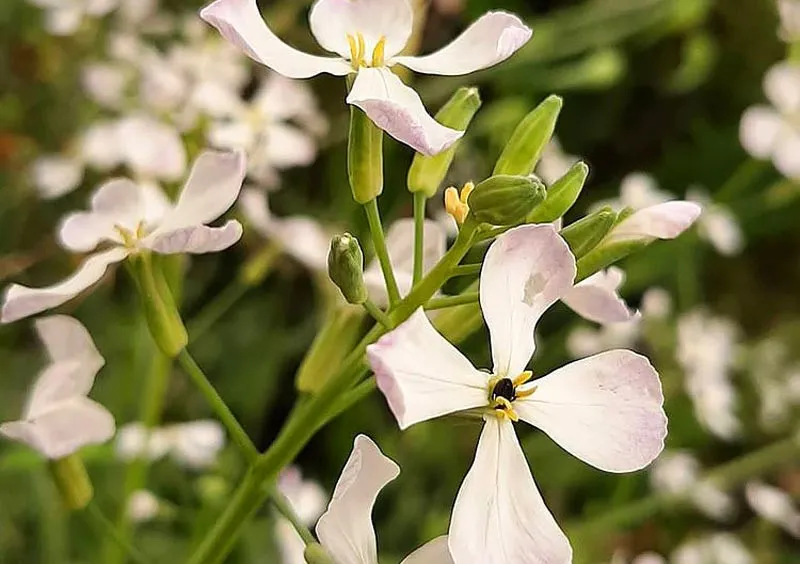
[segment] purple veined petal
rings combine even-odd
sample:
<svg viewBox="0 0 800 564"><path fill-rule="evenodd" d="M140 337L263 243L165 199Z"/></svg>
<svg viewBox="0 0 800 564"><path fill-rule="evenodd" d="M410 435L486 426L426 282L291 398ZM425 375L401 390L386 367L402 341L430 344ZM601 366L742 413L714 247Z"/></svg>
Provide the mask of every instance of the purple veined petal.
<svg viewBox="0 0 800 564"><path fill-rule="evenodd" d="M533 479L511 422L487 415L473 464L463 482L456 498L449 530L449 547L455 564L569 564L572 560L572 551L569 542L544 503Z"/></svg>
<svg viewBox="0 0 800 564"><path fill-rule="evenodd" d="M339 58L323 57L308 54L293 48L278 38L266 25L259 12L255 0L216 0L201 10L200 17L213 26L229 41L241 49L254 60L289 78L308 78L321 73L343 76L352 72L352 67L345 61Z"/></svg>
<svg viewBox="0 0 800 564"><path fill-rule="evenodd" d="M202 254L223 251L238 242L242 235L243 230L241 224L235 220L230 220L220 227L212 227L201 225L180 228L173 231L160 231L157 235L149 236L141 244L159 254L177 254L181 253Z"/></svg>
<svg viewBox="0 0 800 564"><path fill-rule="evenodd" d="M444 535L430 541L416 550L403 560L400 564L453 564L453 560L449 550L448 536Z"/></svg>
<svg viewBox="0 0 800 564"><path fill-rule="evenodd" d="M0 323L10 323L62 305L93 285L101 279L110 265L124 260L129 254L128 249L117 247L89 256L75 273L64 281L49 287L41 288L32 288L16 284L9 286L5 294L0 319Z"/></svg>
<svg viewBox="0 0 800 564"><path fill-rule="evenodd" d="M413 10L408 0L316 0L309 16L311 30L318 42L327 50L338 54L348 61L351 57L348 35L354 38L359 34L364 38L366 63L370 63L375 46L383 39L385 43L384 53L386 58L391 58L404 48L411 34L413 25Z"/></svg>
<svg viewBox="0 0 800 564"><path fill-rule="evenodd" d="M572 289L576 271L575 259L564 240L558 235L550 224L517 226L498 237L489 249L483 264L480 280L480 301L483 315L490 333L494 366L493 373L499 376L513 378L524 371L535 350L534 332L536 324L544 312Z"/></svg>
<svg viewBox="0 0 800 564"><path fill-rule="evenodd" d="M488 405L488 375L475 369L468 359L434 329L421 307L406 321L367 348L368 361L375 374L378 387L384 395L402 430L416 423L452 413Z"/></svg>
<svg viewBox="0 0 800 564"><path fill-rule="evenodd" d="M740 141L744 149L752 156L759 159L768 159L772 154L780 134L785 126L783 117L771 107L759 105L747 109L741 118L739 132Z"/></svg>
<svg viewBox="0 0 800 564"><path fill-rule="evenodd" d="M561 299L567 306L587 320L602 324L623 322L631 320L638 312L629 308L627 304L618 294L618 290L624 279L624 272L615 266L606 270L597 272L576 285Z"/></svg>
<svg viewBox="0 0 800 564"><path fill-rule="evenodd" d="M532 30L528 27L515 15L500 11L486 13L466 29L462 34L449 44L434 53L423 56L403 56L395 57L392 62L400 64L420 73L451 76L468 74L497 64L507 59L528 42L532 35Z"/></svg>
<svg viewBox="0 0 800 564"><path fill-rule="evenodd" d="M357 106L380 128L394 138L423 154L431 156L445 150L462 137L464 132L445 127L436 121L427 111L417 93L405 84L386 67L360 69L350 93L347 98L347 103Z"/></svg>
<svg viewBox="0 0 800 564"><path fill-rule="evenodd" d="M643 468L653 461L663 449L667 430L667 419L663 409L663 396L659 376L647 358L628 350L613 350L571 363L532 383L537 387L532 395L515 401L514 406L521 419L545 432L564 449L592 466L608 472L629 472Z"/></svg>
<svg viewBox="0 0 800 564"><path fill-rule="evenodd" d="M400 469L393 461L385 456L371 439L364 435L358 435L355 440L353 450L340 476L327 509L317 523L316 532L321 543L336 562L349 563L370 563L377 562L377 546L372 520L372 510L378 495L385 486L399 475Z"/></svg>
<svg viewBox="0 0 800 564"><path fill-rule="evenodd" d="M800 65L795 63L783 62L772 66L768 71L764 77L764 90L767 97L780 112L785 115L790 115L800 111Z"/></svg>
<svg viewBox="0 0 800 564"><path fill-rule="evenodd" d="M614 227L603 242L615 242L632 240L673 239L677 237L689 228L698 219L703 209L695 203L684 201L671 201L638 210Z"/></svg>

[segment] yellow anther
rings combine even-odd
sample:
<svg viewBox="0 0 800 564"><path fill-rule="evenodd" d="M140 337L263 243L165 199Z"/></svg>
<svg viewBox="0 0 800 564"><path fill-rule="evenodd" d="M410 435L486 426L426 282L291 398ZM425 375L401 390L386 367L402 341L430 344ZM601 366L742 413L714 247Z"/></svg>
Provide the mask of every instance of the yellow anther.
<svg viewBox="0 0 800 564"><path fill-rule="evenodd" d="M514 379L512 381L515 388L524 384L530 380L533 376L533 373L530 371L524 371Z"/></svg>
<svg viewBox="0 0 800 564"><path fill-rule="evenodd" d="M453 217L459 225L463 224L469 212L469 207L467 203L469 195L474 189L474 184L469 182L464 185L459 195L458 190L454 187L448 187L444 194L445 206L447 213Z"/></svg>
<svg viewBox="0 0 800 564"><path fill-rule="evenodd" d="M141 239L145 237L146 233L145 232L145 227L144 222L142 219L137 225L137 227L135 233L137 239Z"/></svg>
<svg viewBox="0 0 800 564"><path fill-rule="evenodd" d="M497 397L493 402L493 408L495 413L499 418L506 417L515 422L519 421L519 417L515 411L510 401L503 397Z"/></svg>
<svg viewBox="0 0 800 564"><path fill-rule="evenodd" d="M537 386L532 386L531 388L524 390L516 390L515 393L516 399L518 399L528 397L534 394L537 389Z"/></svg>
<svg viewBox="0 0 800 564"><path fill-rule="evenodd" d="M372 67L380 67L384 65L384 60L386 40L386 36L381 36L373 51L372 58Z"/></svg>
<svg viewBox="0 0 800 564"><path fill-rule="evenodd" d="M365 63L366 48L365 39L361 33L357 33L358 47L358 57L360 65L365 66L366 62Z"/></svg>
<svg viewBox="0 0 800 564"><path fill-rule="evenodd" d="M363 36L359 33L354 36L350 34L347 35L347 40L350 48L351 64L355 70L364 65L364 61L365 45Z"/></svg>
<svg viewBox="0 0 800 564"><path fill-rule="evenodd" d="M132 248L136 247L137 241L145 237L145 228L144 221L140 221L137 225L135 230L133 231L125 227L118 224L114 225L114 229L119 236L124 246L128 248Z"/></svg>

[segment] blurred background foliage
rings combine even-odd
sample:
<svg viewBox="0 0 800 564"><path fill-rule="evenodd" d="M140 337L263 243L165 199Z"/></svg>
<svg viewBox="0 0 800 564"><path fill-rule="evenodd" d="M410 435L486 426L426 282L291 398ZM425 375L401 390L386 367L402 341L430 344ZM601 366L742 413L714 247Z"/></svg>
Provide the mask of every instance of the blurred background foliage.
<svg viewBox="0 0 800 564"><path fill-rule="evenodd" d="M566 100L556 132L563 148L591 165L590 181L572 215L578 218L594 203L617 195L621 179L634 170L654 175L662 188L681 197L688 186L699 185L734 212L746 237L746 249L735 258L718 255L692 232L676 242L659 243L622 264L629 277L623 293L634 305L650 285L667 289L679 314L701 306L737 323L746 349L767 338L780 340L795 361L800 340L800 227L800 185L782 179L769 164L750 160L738 142L739 119L745 108L762 100L762 77L768 67L785 56L786 47L778 40L775 4L767 0L467 0L459 12L429 5L420 51L436 49L486 10L503 8L520 14L534 29L534 39L505 65L464 78L414 77L414 81L428 107L436 110L460 84L478 84L485 103L460 148L450 175L453 184L486 177L515 124L547 94L558 93ZM75 133L101 113L81 90L80 65L102 53L107 35L103 20L87 21L75 35L57 38L43 29L41 10L23 0L3 0L0 13L0 280L42 285L73 270L78 259L60 251L53 236L56 223L65 212L82 206L101 176L89 172L80 190L54 201L41 201L31 187L29 167L37 155L66 150ZM730 491L742 507L734 520L720 526L684 504L664 502L653 493L646 472L620 476L604 474L567 455L538 431L528 428L521 435L532 471L552 511L572 535L578 562L608 562L616 549L631 555L650 549L665 555L685 540L722 528L737 533L759 563L800 562L797 540L755 517L742 501L742 479L733 480ZM262 282L239 298L190 348L259 447L269 446L295 401L294 376L323 318L327 300L317 281L292 259L282 256ZM422 424L400 434L380 394L373 394L319 433L297 459L304 474L331 490L357 433L368 433L404 470L380 498L374 514L383 561L394 562L424 540L445 532L456 491L472 460L478 425L454 418ZM62 511L42 462L23 447L0 443L0 562L105 562L97 537L83 520ZM119 424L137 420L145 376L157 359L128 278L113 275L90 296L65 307L88 326L107 362L93 395L113 411ZM675 316L649 328L638 341L662 372L668 392L669 447L690 449L706 468L732 463L798 430L799 413L779 433L761 430L756 413L759 400L746 361L738 362L735 374L743 432L738 441L718 441L699 425L681 388L682 371L675 359ZM244 469L232 446L209 473L192 473L165 459L152 465L145 484L172 508L171 515L137 527L134 543L158 562L179 559L214 518ZM278 214L304 213L363 234L366 226L350 195L345 168L346 117L343 81L324 76L310 82L332 124L315 164L283 173L283 189L270 197ZM29 322L0 327L0 421L16 418L42 356ZM243 243L227 253L194 259L185 284L182 313L189 321L226 288L244 262L264 243L248 232ZM386 188L380 203L385 219L411 215L405 178L412 153L389 139L386 144ZM87 452L99 504L112 513L120 508L125 466L107 445ZM538 375L567 362L566 337L577 321L564 307L546 317L533 366ZM314 49L305 19L309 1L260 2L268 21L293 45ZM179 369L172 371L162 420L183 421L211 416L209 409ZM275 562L270 511L262 511L229 562ZM782 461L754 472L800 498L800 451L788 448ZM482 366L488 363L484 328L468 338L466 352ZM161 10L172 14L196 11L200 2L163 0Z"/></svg>

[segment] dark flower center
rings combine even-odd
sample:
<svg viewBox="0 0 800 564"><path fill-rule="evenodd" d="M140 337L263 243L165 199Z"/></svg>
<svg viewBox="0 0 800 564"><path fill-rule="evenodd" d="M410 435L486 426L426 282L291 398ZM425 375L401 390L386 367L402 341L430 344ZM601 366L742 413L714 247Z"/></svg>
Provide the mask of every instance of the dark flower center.
<svg viewBox="0 0 800 564"><path fill-rule="evenodd" d="M514 401L516 397L515 387L511 379L507 378L503 378L497 381L492 391L492 398L493 400L499 397L504 398L509 401Z"/></svg>

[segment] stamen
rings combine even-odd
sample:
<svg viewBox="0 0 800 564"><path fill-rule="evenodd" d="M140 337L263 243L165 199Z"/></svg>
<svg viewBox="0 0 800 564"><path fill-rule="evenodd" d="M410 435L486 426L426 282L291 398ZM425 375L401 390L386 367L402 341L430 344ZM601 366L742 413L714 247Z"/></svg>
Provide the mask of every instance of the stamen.
<svg viewBox="0 0 800 564"><path fill-rule="evenodd" d="M372 67L380 67L384 65L384 60L386 40L386 36L381 36L373 51L372 58Z"/></svg>
<svg viewBox="0 0 800 564"><path fill-rule="evenodd" d="M503 397L496 397L493 403L493 407L497 416L501 418L504 416L515 422L519 421L519 417L515 411L510 401Z"/></svg>
<svg viewBox="0 0 800 564"><path fill-rule="evenodd" d="M470 182L466 182L461 191L460 199L462 203L466 205L470 194L475 188L474 183Z"/></svg>
<svg viewBox="0 0 800 564"><path fill-rule="evenodd" d="M134 237L132 233L127 229L119 224L115 224L114 229L118 234L122 240L124 246L129 247L134 246Z"/></svg>
<svg viewBox="0 0 800 564"><path fill-rule="evenodd" d="M532 386L531 388L524 390L516 390L515 394L517 399L528 397L534 394L538 387L536 386Z"/></svg>
<svg viewBox="0 0 800 564"><path fill-rule="evenodd" d="M137 239L141 239L145 237L146 233L145 234L145 229L144 220L140 220L137 226L135 233Z"/></svg>
<svg viewBox="0 0 800 564"><path fill-rule="evenodd" d="M515 388L524 384L532 378L533 374L531 371L524 371L513 380L513 384Z"/></svg>
<svg viewBox="0 0 800 564"><path fill-rule="evenodd" d="M348 34L347 39L349 45L351 58L351 63L353 67L357 69L359 66L358 62L359 60L358 47L355 39L352 35Z"/></svg>
<svg viewBox="0 0 800 564"><path fill-rule="evenodd" d="M463 187L460 194L455 187L450 187L446 190L444 195L445 203L445 208L448 214L452 216L460 226L463 224L470 210L467 201L470 194L474 189L474 184L468 181Z"/></svg>
<svg viewBox="0 0 800 564"><path fill-rule="evenodd" d="M361 33L357 33L358 45L358 53L359 65L364 66L365 62L364 58L366 54L366 46L364 37Z"/></svg>

